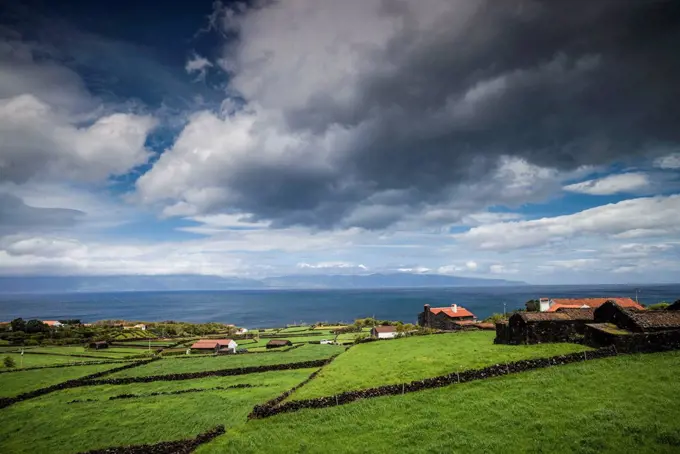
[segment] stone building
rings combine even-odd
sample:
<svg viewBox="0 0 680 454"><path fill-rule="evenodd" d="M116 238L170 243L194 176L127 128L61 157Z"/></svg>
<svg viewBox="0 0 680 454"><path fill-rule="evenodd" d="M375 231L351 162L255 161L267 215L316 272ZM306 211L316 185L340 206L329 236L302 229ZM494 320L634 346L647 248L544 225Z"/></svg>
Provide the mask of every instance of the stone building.
<svg viewBox="0 0 680 454"><path fill-rule="evenodd" d="M593 311L589 309L562 309L556 312L518 312L512 315L507 322L500 322L496 324L496 336L495 343L508 344L531 344L551 342L564 342L577 341L584 335L586 323L594 321Z"/></svg>
<svg viewBox="0 0 680 454"><path fill-rule="evenodd" d="M474 314L466 309L456 304L447 307L431 308L429 304L424 304L424 310L418 316L418 324L421 326L435 329L448 330L462 329L460 328L466 324L461 325L458 323L468 321L475 322L476 318Z"/></svg>

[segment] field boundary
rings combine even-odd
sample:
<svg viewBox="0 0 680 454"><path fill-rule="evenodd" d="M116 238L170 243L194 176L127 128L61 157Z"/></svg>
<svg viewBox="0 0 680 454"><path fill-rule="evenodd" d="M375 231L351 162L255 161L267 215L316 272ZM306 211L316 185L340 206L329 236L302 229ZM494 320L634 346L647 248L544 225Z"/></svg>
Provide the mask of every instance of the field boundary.
<svg viewBox="0 0 680 454"><path fill-rule="evenodd" d="M5 408L16 403L61 390L83 386L91 380L113 373L147 364L160 358L153 358L149 360L133 362L120 367L110 369L91 374L75 379L69 380L46 387L20 394L16 396L0 398L0 409Z"/></svg>
<svg viewBox="0 0 680 454"><path fill-rule="evenodd" d="M171 374L148 376L85 380L80 386L112 385L138 383L146 383L158 381L171 381L188 380L216 376L225 376L244 375L263 372L289 370L307 368L322 367L334 359L335 355L330 358L292 363L286 363L263 366L251 366L239 368L222 369L210 371L190 372L178 374Z"/></svg>
<svg viewBox="0 0 680 454"><path fill-rule="evenodd" d="M282 413L292 412L307 408L324 408L347 404L362 399L404 394L462 383L496 377L554 366L574 363L615 356L619 353L612 347L606 347L593 351L587 351L549 357L523 360L502 364L498 364L479 369L473 369L399 384L387 385L359 390L342 392L337 394L316 398L286 402L282 404L274 403L274 399L262 405L256 405L248 416L248 419L262 419Z"/></svg>
<svg viewBox="0 0 680 454"><path fill-rule="evenodd" d="M202 445L227 432L224 425L220 425L200 434L194 438L172 441L168 441L151 444L134 445L126 446L112 447L81 452L80 454L147 454L151 453L156 454L180 454L192 452L201 445Z"/></svg>
<svg viewBox="0 0 680 454"><path fill-rule="evenodd" d="M262 387L262 385L242 384L233 385L224 387L220 386L208 388L193 388L171 391L162 391L143 394L122 394L111 396L107 399L75 399L65 403L68 404L98 402L125 399L137 399L169 395L179 395L189 393L205 392L235 389L240 389Z"/></svg>
<svg viewBox="0 0 680 454"><path fill-rule="evenodd" d="M35 366L23 368L15 368L4 370L0 370L0 374L33 370L44 369L58 368L71 367L91 365L110 364L125 363L129 363L135 361L135 359L123 359L119 360L113 360L91 361L84 361L73 363L66 363L49 365L39 366Z"/></svg>

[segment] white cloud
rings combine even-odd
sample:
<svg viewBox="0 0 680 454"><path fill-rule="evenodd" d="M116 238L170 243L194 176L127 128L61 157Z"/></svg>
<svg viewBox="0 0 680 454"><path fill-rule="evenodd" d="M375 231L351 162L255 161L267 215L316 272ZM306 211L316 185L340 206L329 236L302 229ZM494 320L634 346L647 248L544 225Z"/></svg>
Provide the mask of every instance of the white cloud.
<svg viewBox="0 0 680 454"><path fill-rule="evenodd" d="M654 161L654 165L659 168L664 169L680 169L680 153L676 152L677 153L672 153L662 157L658 158Z"/></svg>
<svg viewBox="0 0 680 454"><path fill-rule="evenodd" d="M457 240L483 249L500 250L509 250L535 246L583 235L614 235L641 229L662 229L668 234L680 232L680 195L632 199L590 209L574 214L534 220L498 223L475 227L464 233L453 235Z"/></svg>
<svg viewBox="0 0 680 454"><path fill-rule="evenodd" d="M628 173L615 175L610 175L602 178L589 180L564 186L564 190L571 192L595 195L610 195L620 193L635 193L649 188L650 184L649 176L645 173L641 172L632 172Z"/></svg>
<svg viewBox="0 0 680 454"><path fill-rule="evenodd" d="M201 79L205 78L206 71L214 65L207 59L197 54L195 54L186 62L185 69L187 73L192 74L197 73L197 78Z"/></svg>
<svg viewBox="0 0 680 454"><path fill-rule="evenodd" d="M302 262L297 264L297 268L304 269L324 270L335 269L352 269L364 271L369 270L365 265L339 261L329 261L331 262L307 263Z"/></svg>
<svg viewBox="0 0 680 454"><path fill-rule="evenodd" d="M518 269L512 266L509 266L501 264L494 264L489 267L489 269L490 273L495 274L516 274L519 272Z"/></svg>

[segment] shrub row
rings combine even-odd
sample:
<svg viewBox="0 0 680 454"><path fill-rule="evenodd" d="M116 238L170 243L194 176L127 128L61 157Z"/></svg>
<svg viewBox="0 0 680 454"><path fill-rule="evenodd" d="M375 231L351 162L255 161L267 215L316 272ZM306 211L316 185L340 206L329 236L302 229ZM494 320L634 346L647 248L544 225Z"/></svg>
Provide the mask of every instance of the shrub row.
<svg viewBox="0 0 680 454"><path fill-rule="evenodd" d="M37 352L25 350L23 354L39 355L62 356L71 357L94 358L101 359L102 357L101 356L97 356L84 354L72 354L53 352Z"/></svg>
<svg viewBox="0 0 680 454"><path fill-rule="evenodd" d="M0 409L7 407L15 403L27 400L47 394L55 391L89 385L94 380L106 375L147 364L158 359L157 357L149 360L130 363L123 366L102 371L81 377L77 379L70 380L43 388L38 389L17 395L18 396L0 398Z"/></svg>
<svg viewBox="0 0 680 454"><path fill-rule="evenodd" d="M196 438L150 444L113 447L96 450L92 450L82 454L184 454L191 453L201 445L210 441L226 432L224 425L219 425L203 433L199 434Z"/></svg>
<svg viewBox="0 0 680 454"><path fill-rule="evenodd" d="M470 370L399 384L382 386L354 391L349 391L325 397L287 402L280 405L269 402L262 405L256 405L248 417L249 419L264 418L281 413L296 411L305 408L322 408L346 404L361 399L402 394L477 380L506 375L536 369L584 361L592 359L614 356L618 353L614 348L603 348L595 351L554 356L553 357L519 361L505 364L500 364L480 369Z"/></svg>
<svg viewBox="0 0 680 454"><path fill-rule="evenodd" d="M23 368L15 368L4 370L0 370L0 374L14 372L26 371L30 370L43 369L59 368L68 367L72 367L90 365L109 364L124 363L128 363L132 360L127 359L125 360L112 360L90 361L86 361L71 363L67 363L51 365L39 366L35 366Z"/></svg>
<svg viewBox="0 0 680 454"><path fill-rule="evenodd" d="M315 360L293 363L288 363L271 365L255 366L207 371L160 375L135 377L113 378L97 380L92 379L84 383L82 386L93 386L107 384L112 385L136 383L145 383L157 381L172 381L196 379L214 376L231 376L272 371L289 370L305 368L321 367L331 361L334 357L327 359Z"/></svg>
<svg viewBox="0 0 680 454"><path fill-rule="evenodd" d="M172 391L161 391L144 394L132 394L132 393L110 396L107 400L113 400L137 398L142 398L159 396L164 395L175 395L198 392L222 390L252 388L260 385L242 384L233 385L224 387L220 386L209 388L195 388ZM66 403L69 404L101 401L97 399L75 399Z"/></svg>

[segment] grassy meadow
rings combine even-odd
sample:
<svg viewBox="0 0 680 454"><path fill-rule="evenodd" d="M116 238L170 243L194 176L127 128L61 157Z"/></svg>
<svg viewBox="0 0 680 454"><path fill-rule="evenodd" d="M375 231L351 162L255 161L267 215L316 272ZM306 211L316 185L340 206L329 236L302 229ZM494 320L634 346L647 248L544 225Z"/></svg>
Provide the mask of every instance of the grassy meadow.
<svg viewBox="0 0 680 454"><path fill-rule="evenodd" d="M0 355L0 370L8 370L1 361L9 355L14 361L18 370L23 363L23 368L46 366L64 364L76 364L84 362L100 361L100 359L94 358L77 357L56 355L44 355L24 354L23 357L18 353L8 353L2 352ZM101 361L111 361L111 359L106 358L102 358ZM8 369L13 370L14 368Z"/></svg>
<svg viewBox="0 0 680 454"><path fill-rule="evenodd" d="M0 451L10 453L72 453L118 445L149 443L192 437L219 424L224 424L227 428L244 423L247 415L254 405L272 398L307 378L315 369L302 369L291 371L270 372L236 377L219 377L183 382L164 382L111 386L100 386L66 390L17 404L0 411ZM227 387L241 382L259 386L245 389L207 390L203 392L114 400L107 400L110 396L127 393L137 394L193 388ZM94 399L94 402L67 403L75 399Z"/></svg>
<svg viewBox="0 0 680 454"><path fill-rule="evenodd" d="M203 356L195 358L169 358L147 364L139 367L118 372L111 375L112 378L125 377L134 377L206 371L255 366L271 365L324 359L339 353L344 352L345 348L340 346L326 345L304 345L299 348L284 352L271 352L259 354L226 355L214 356Z"/></svg>
<svg viewBox="0 0 680 454"><path fill-rule="evenodd" d="M114 363L110 364L86 365L60 368L38 369L23 371L16 371L0 374L0 397L11 397L26 392L49 386L95 373L107 370L124 365L124 363ZM5 411L7 410L0 410L0 414Z"/></svg>
<svg viewBox="0 0 680 454"><path fill-rule="evenodd" d="M590 349L582 345L562 343L517 346L493 344L494 332L484 331L473 331L427 336L421 336L366 343L354 346L322 370L316 379L294 393L290 399L306 399L334 394L344 391L368 388L381 385L400 383L470 369L480 368L498 363L576 352Z"/></svg>
<svg viewBox="0 0 680 454"><path fill-rule="evenodd" d="M198 449L198 453L288 453L292 452L385 453L401 452L420 453L522 452L583 453L677 453L680 449L680 399L680 352L623 356L563 366L403 395L369 399L334 408L301 410L243 424Z"/></svg>

